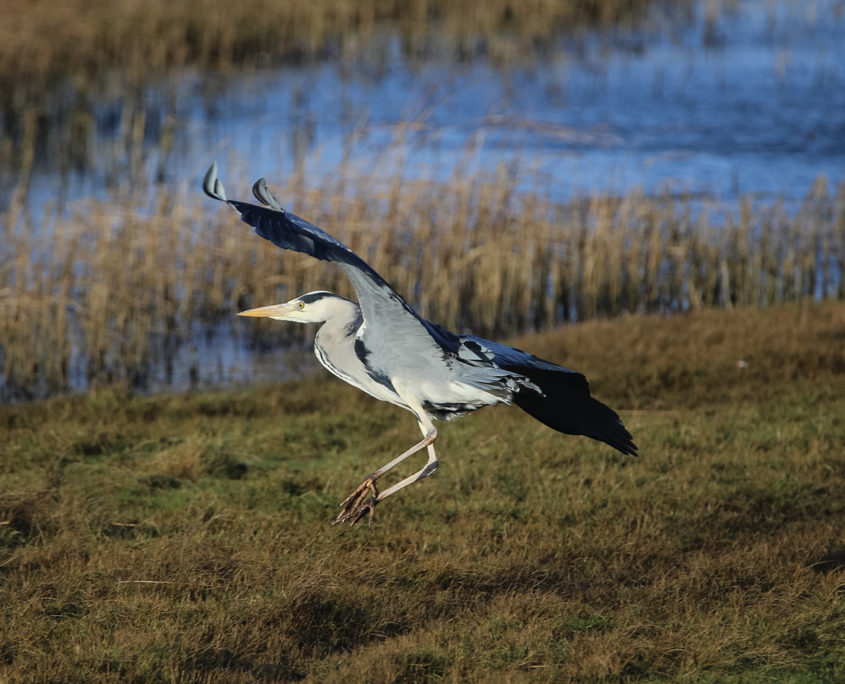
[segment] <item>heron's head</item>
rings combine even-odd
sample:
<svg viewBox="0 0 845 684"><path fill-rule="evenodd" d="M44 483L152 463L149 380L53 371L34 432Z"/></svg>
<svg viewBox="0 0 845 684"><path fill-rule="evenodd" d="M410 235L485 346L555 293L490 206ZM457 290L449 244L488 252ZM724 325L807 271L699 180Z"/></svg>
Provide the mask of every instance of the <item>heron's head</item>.
<svg viewBox="0 0 845 684"><path fill-rule="evenodd" d="M285 303L256 308L240 312L239 316L266 317L276 320L291 321L301 323L321 323L338 316L348 317L357 315L358 307L354 302L327 291L313 291Z"/></svg>

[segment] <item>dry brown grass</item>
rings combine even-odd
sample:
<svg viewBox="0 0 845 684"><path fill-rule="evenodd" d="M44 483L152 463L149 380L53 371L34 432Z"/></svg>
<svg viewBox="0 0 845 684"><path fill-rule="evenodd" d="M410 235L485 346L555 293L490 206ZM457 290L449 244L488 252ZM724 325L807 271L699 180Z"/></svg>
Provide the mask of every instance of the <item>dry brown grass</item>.
<svg viewBox="0 0 845 684"><path fill-rule="evenodd" d="M561 33L570 34L584 26L624 24L641 18L650 3L645 0L580 0L523 2L517 12L509 0L482 3L435 0L290 1L252 0L236 3L219 0L197 0L187 3L158 0L68 0L60 3L5 0L0 25L0 172L13 167L15 176L27 178L35 158L42 154L64 173L71 167L89 164L88 149L95 138L96 103L119 102L121 145L131 146L134 134L143 133L147 112L142 89L192 67L207 75L206 86L213 89L213 74L238 71L242 79L254 70L273 65L325 59L351 63L362 59L381 70L391 58L393 37L399 37L403 58L411 61L447 57L460 62L480 55L494 64L525 63L542 56ZM167 119L158 135L166 146L173 121Z"/></svg>
<svg viewBox="0 0 845 684"><path fill-rule="evenodd" d="M349 180L344 173L315 190L306 190L299 176L276 190L286 205L336 236L369 261L423 316L448 327L493 337L554 326L566 321L634 312L672 312L713 307L762 306L817 297L845 298L845 187L832 195L818 182L799 213L792 217L776 204L766 207L744 202L734 214L726 207L712 220L713 207L674 197L598 197L565 207L528 193L518 193L507 173L456 179L448 185L397 179L385 189L373 175ZM9 393L40 394L87 383L138 382L170 355L174 344L213 328L240 308L283 301L311 289L328 289L352 296L349 284L339 271L301 255L285 254L251 234L228 209L212 214L214 208L160 187L148 196L142 187L137 194L106 202L90 201L78 204L69 218L45 208L46 222L38 227L17 204L1 220L4 260L0 267L0 360ZM251 328L258 336L294 334L293 329L277 325ZM234 185L231 194L247 198L249 192Z"/></svg>
<svg viewBox="0 0 845 684"><path fill-rule="evenodd" d="M435 0L363 0L354 4L337 0L277 2L258 0L230 3L219 0L198 0L189 4L150 0L91 1L69 0L59 4L6 0L0 38L0 84L27 84L32 91L40 90L59 77L91 78L109 69L120 69L129 82L138 82L165 70L193 66L205 69L241 68L282 61L355 54L381 30L398 30L406 56L430 56L431 40L450 46L456 55L466 57L482 52L495 60L529 56L551 37L586 25L617 24L643 15L649 1L615 0L598 3L582 0L524 2L516 12L512 3L502 0L482 3Z"/></svg>
<svg viewBox="0 0 845 684"><path fill-rule="evenodd" d="M467 681L840 681L845 660L845 462L841 443L845 429L845 304L830 302L663 317L638 315L586 323L518 340L519 345L586 371L596 394L621 410L642 451L638 460L618 458L603 445L554 433L514 409L486 410L443 427L438 443L443 464L438 474L384 504L374 528L339 529L326 524L347 489L415 436L412 418L332 379L237 393L139 398L115 391L0 409L0 620L0 679L12 681Z"/></svg>

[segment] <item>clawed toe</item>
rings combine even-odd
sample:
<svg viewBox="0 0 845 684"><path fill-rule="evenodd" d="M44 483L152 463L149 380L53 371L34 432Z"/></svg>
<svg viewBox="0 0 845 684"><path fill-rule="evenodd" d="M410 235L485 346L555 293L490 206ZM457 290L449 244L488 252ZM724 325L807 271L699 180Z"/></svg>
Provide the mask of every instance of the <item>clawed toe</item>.
<svg viewBox="0 0 845 684"><path fill-rule="evenodd" d="M368 477L340 504L341 510L333 521L332 525L349 522L352 527L369 512L369 524L372 525L379 493L372 477Z"/></svg>
<svg viewBox="0 0 845 684"><path fill-rule="evenodd" d="M375 514L375 508L378 501L374 495L365 500L355 508L349 511L345 509L332 521L333 525L341 523L349 522L351 527L355 526L365 515L369 514L369 519L368 524L373 525Z"/></svg>

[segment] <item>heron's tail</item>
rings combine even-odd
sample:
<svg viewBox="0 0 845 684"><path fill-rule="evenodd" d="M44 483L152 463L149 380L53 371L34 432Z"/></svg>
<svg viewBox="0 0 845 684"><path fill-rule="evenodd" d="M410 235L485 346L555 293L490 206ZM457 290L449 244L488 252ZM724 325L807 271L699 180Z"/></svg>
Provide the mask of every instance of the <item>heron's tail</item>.
<svg viewBox="0 0 845 684"><path fill-rule="evenodd" d="M540 369L520 369L520 373L529 378L533 384L542 389L543 395L525 387L514 395L511 401L536 419L555 430L569 434L583 435L606 443L624 454L637 455L637 448L630 434L615 411L591 396L583 376L578 373Z"/></svg>

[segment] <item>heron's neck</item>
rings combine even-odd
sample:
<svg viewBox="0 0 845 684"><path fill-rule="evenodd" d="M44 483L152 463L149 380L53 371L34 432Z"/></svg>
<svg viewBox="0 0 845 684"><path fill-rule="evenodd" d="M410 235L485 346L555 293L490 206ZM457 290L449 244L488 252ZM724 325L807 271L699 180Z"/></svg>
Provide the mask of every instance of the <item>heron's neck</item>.
<svg viewBox="0 0 845 684"><path fill-rule="evenodd" d="M323 342L337 341L355 335L362 321L359 307L356 303L342 299L338 299L332 302L333 311L318 330L315 341L316 343Z"/></svg>

